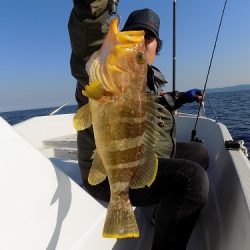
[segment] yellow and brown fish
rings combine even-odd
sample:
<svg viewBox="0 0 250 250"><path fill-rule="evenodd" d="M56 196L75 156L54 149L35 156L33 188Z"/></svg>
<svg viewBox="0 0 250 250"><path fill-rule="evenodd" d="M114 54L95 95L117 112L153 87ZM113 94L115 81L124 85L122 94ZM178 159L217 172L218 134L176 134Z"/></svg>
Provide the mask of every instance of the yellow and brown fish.
<svg viewBox="0 0 250 250"><path fill-rule="evenodd" d="M147 66L144 39L144 31L128 31L120 32L118 29L118 19L112 19L110 24L109 31L100 50L94 53L88 62L86 68L89 75L90 82L82 93L89 98L89 103L79 109L74 118L74 125L77 130L82 130L93 125L96 149L92 157L93 161L88 180L90 184L97 185L108 177L111 192L111 196L103 232L103 237L114 238L139 237L139 231L129 198L129 188L141 188L152 184L157 173L158 163L154 148L157 133L156 128L157 121L156 106L152 95L146 94L147 74Z"/></svg>

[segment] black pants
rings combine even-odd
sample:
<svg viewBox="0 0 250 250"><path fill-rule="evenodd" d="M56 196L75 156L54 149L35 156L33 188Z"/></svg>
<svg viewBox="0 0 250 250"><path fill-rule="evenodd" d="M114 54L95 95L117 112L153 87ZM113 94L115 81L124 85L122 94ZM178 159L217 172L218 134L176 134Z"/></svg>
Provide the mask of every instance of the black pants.
<svg viewBox="0 0 250 250"><path fill-rule="evenodd" d="M187 143L177 143L176 159L159 159L159 169L155 180L150 188L146 187L141 189L130 189L130 199L133 206L147 206L157 204L156 217L155 232L152 249L156 250L185 250L186 246L198 216L201 209L207 201L208 195L208 179L205 170L208 165L208 156L207 152L202 145L198 143L189 142ZM109 201L110 195L109 185L107 180L96 186L90 186L86 180L84 185L88 192L98 199Z"/></svg>

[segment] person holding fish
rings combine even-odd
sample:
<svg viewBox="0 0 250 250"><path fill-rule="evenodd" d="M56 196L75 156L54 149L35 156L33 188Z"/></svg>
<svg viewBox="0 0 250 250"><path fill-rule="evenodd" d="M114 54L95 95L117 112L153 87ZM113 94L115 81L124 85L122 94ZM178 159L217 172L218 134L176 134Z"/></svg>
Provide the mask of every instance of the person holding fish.
<svg viewBox="0 0 250 250"><path fill-rule="evenodd" d="M114 14L119 1L95 0L73 0L74 6L69 19L69 31L72 49L71 62L72 75L77 79L76 98L78 105L78 110L74 118L74 125L77 130L78 161L83 181L83 186L94 198L110 202L103 230L103 237L116 238L139 237L139 230L133 213L132 206L147 206L156 205L155 216L155 230L152 249L185 249L199 214L208 199L208 179L205 171L208 166L208 154L202 144L193 142L176 142L175 135L175 121L172 112L185 103L194 101L201 102L203 98L202 91L195 89L184 92L166 93L162 91L164 86L167 82L159 70L152 65L162 46L162 42L159 37L160 20L157 14L149 9L134 10L129 16L121 32L116 16L109 21L108 33L106 25L110 13Z"/></svg>

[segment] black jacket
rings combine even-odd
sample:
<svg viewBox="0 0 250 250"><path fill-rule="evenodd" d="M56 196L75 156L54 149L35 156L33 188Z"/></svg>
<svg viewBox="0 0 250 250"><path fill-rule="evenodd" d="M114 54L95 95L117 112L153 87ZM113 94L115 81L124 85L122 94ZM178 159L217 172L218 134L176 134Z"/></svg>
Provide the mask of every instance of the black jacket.
<svg viewBox="0 0 250 250"><path fill-rule="evenodd" d="M82 95L82 91L88 82L88 77L85 66L92 53L100 48L107 31L105 28L108 15L107 11L106 0L101 1L99 0L74 0L74 7L71 14L68 25L72 50L71 58L70 62L72 75L76 78L77 82L76 93L76 99L79 107L80 107L87 103L88 99ZM159 117L160 137L156 145L156 152L159 157L169 158L174 156L175 150L175 121L172 112L176 106L176 100L175 95L168 94L164 92L164 87L167 82L161 72L156 67L150 66L148 68L148 91L152 91L156 94L159 95L158 102L164 106L163 108L159 110ZM92 127L83 131L79 131L77 139L78 147L78 161L83 179L87 178L92 163L91 158L95 145Z"/></svg>

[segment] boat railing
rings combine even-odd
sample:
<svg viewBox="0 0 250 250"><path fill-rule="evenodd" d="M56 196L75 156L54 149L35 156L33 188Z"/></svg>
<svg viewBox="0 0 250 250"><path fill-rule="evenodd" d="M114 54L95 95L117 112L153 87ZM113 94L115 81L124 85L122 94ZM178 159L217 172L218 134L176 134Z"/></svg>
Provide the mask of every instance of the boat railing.
<svg viewBox="0 0 250 250"><path fill-rule="evenodd" d="M51 116L55 114L59 111L65 106L73 100L73 98L72 98L58 108L54 110L54 111L50 113L50 117Z"/></svg>

